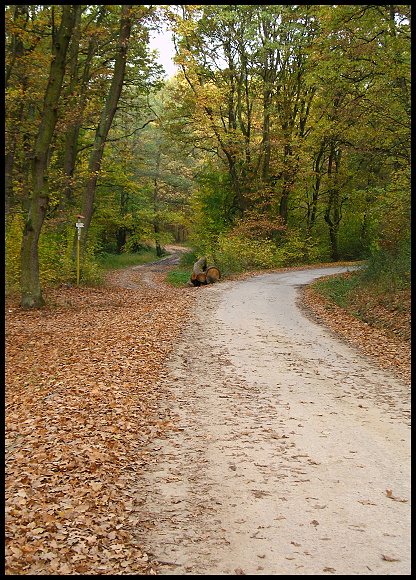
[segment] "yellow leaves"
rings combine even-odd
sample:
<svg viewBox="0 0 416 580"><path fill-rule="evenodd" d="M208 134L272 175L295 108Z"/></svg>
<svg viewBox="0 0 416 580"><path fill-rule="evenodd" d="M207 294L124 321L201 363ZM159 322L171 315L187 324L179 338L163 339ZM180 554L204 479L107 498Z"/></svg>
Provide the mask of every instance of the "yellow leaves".
<svg viewBox="0 0 416 580"><path fill-rule="evenodd" d="M219 241L219 248L217 252L218 260L226 265L235 271L240 271L258 268L270 268L274 265L276 246L269 240L255 240L236 234L220 236Z"/></svg>

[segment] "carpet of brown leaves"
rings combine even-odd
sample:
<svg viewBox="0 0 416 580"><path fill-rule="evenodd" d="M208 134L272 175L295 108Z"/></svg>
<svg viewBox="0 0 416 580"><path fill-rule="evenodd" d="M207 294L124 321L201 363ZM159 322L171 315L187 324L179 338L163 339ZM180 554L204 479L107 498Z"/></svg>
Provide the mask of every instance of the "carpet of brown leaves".
<svg viewBox="0 0 416 580"><path fill-rule="evenodd" d="M147 528L143 493L136 478L152 460L148 445L152 438L174 428L173 420L158 402L164 397L160 379L166 372L164 362L180 332L190 306L199 288L174 288L165 283L163 273L152 273L153 285L141 283L132 270L127 273L110 276L106 288L62 288L46 292L48 306L34 311L20 310L17 297L7 297L6 305L6 575L156 574L148 556L136 542L135 528ZM337 307L331 306L308 289L305 293L305 302L324 323L328 324L407 380L410 366L410 347L408 341L390 336L355 319ZM116 285L122 280L124 288Z"/></svg>
<svg viewBox="0 0 416 580"><path fill-rule="evenodd" d="M153 574L148 556L136 542L133 528L146 525L141 508L145 500L135 485L135 477L151 460L147 447L149 440L171 426L171 418L159 410L158 398L164 396L158 385L164 370L164 361L180 330L188 305L192 299L193 289L175 289L159 280L159 290L143 286L133 290L110 287L103 289L70 288L46 292L48 306L32 312L19 309L17 298L6 298L6 573L10 575Z"/></svg>

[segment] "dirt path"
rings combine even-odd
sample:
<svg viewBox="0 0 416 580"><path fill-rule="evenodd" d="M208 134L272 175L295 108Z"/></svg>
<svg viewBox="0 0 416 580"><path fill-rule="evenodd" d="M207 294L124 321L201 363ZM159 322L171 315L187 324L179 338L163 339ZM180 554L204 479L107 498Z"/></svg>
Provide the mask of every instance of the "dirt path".
<svg viewBox="0 0 416 580"><path fill-rule="evenodd" d="M409 387L343 342L329 330L307 318L296 304L298 287L322 275L346 270L340 267L266 274L245 280L209 286L199 293L190 321L169 361L170 374L164 382L172 394L166 405L176 417L176 432L152 444L153 470L147 473L143 482L147 489L147 509L154 528L139 540L159 563L158 574L239 574L310 575L331 574L380 575L410 574Z"/></svg>
<svg viewBox="0 0 416 580"><path fill-rule="evenodd" d="M159 285L154 281L154 273L164 273L168 272L170 268L180 263L180 258L182 253L189 250L181 246L168 245L164 248L170 254L164 258L152 262L126 268L111 271L107 277L107 283L113 284L128 289L136 289L140 288L140 284L145 284L153 288L159 289Z"/></svg>

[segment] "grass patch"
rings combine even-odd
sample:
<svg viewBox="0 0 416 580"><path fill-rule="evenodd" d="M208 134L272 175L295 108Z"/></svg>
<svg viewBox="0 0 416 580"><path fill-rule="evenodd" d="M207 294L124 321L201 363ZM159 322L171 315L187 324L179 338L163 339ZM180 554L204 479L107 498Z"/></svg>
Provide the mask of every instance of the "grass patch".
<svg viewBox="0 0 416 580"><path fill-rule="evenodd" d="M313 286L313 292L322 296L328 303L324 308L329 311L333 308L332 304L339 306L351 315L372 326L380 329L388 335L398 337L405 340L410 341L411 332L410 321L411 312L410 289L395 288L388 291L380 286L379 280L373 280L365 275L365 271L356 271L333 276L316 281Z"/></svg>
<svg viewBox="0 0 416 580"><path fill-rule="evenodd" d="M178 287L184 287L186 283L190 280L190 277L194 263L202 256L194 249L190 249L190 250L181 254L180 259L179 265L177 266L168 273L166 277L166 281L173 286Z"/></svg>
<svg viewBox="0 0 416 580"><path fill-rule="evenodd" d="M149 249L138 253L107 254L100 256L97 260L100 267L105 271L123 268L143 264L157 260L157 256L155 251Z"/></svg>
<svg viewBox="0 0 416 580"><path fill-rule="evenodd" d="M319 280L314 284L314 288L328 300L343 308L347 308L353 300L355 292L361 281L361 272L348 272L335 276L333 276Z"/></svg>
<svg viewBox="0 0 416 580"><path fill-rule="evenodd" d="M190 270L178 267L168 272L166 278L167 282L171 284L172 286L181 287L185 286L186 282L188 282L190 278Z"/></svg>

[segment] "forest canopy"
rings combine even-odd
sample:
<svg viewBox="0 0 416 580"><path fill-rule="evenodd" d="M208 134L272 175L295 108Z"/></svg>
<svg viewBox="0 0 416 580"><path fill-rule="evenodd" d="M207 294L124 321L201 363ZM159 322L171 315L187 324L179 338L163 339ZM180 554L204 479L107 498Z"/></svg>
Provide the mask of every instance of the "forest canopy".
<svg viewBox="0 0 416 580"><path fill-rule="evenodd" d="M410 5L183 5L161 6L117 5L11 5L5 7L6 61L6 150L5 154L6 284L10 291L20 289L23 307L37 307L43 305L42 286L75 282L76 220L83 219L81 235L82 284L96 283L98 257L106 253L136 252L152 243L159 256L167 242L189 243L202 255L211 255L223 271L273 267L332 260L369 260L374 264L399 263L402 277L408 276L410 265ZM178 73L168 81L149 46L149 33L163 26L173 33Z"/></svg>

